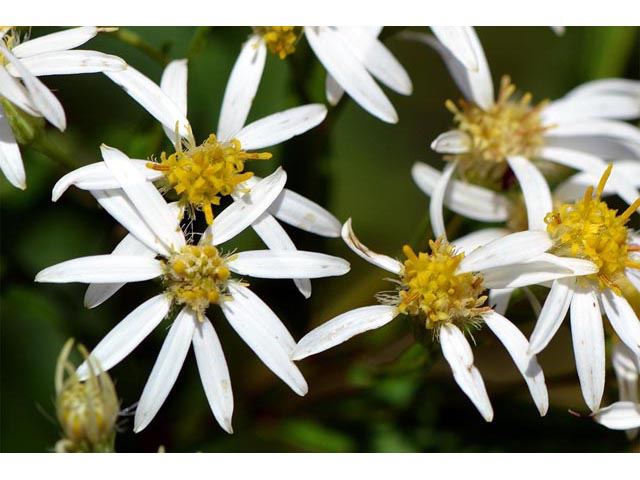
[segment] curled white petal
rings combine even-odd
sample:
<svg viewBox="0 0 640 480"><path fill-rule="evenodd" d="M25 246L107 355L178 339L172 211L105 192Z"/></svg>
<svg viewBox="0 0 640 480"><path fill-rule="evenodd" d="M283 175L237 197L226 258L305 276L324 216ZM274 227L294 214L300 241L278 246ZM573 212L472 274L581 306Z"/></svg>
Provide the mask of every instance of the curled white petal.
<svg viewBox="0 0 640 480"><path fill-rule="evenodd" d="M402 263L397 260L382 254L374 252L361 243L354 233L352 226L352 220L348 219L345 223L342 229L342 238L352 251L365 260L385 270L398 275L403 269Z"/></svg>
<svg viewBox="0 0 640 480"><path fill-rule="evenodd" d="M446 241L446 229L444 221L443 206L445 197L447 193L453 173L454 173L459 161L455 160L447 164L432 194L429 208L430 216L434 237L438 238L443 236Z"/></svg>
<svg viewBox="0 0 640 480"><path fill-rule="evenodd" d="M527 214L529 230L537 230L546 231L546 224L544 220L547 213L551 212L553 208L551 194L546 180L540 172L529 160L524 157L508 157L508 163L518 180L524 198Z"/></svg>
<svg viewBox="0 0 640 480"><path fill-rule="evenodd" d="M620 401L600 410L593 414L593 419L597 422L610 429L617 430L626 430L636 428L640 428L640 404L626 401Z"/></svg>

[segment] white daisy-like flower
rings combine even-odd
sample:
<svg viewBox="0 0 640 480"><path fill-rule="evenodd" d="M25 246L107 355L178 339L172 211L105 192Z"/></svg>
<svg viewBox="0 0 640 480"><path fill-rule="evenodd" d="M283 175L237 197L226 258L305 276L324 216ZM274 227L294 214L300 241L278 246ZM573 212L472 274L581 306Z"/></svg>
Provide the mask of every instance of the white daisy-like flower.
<svg viewBox="0 0 640 480"><path fill-rule="evenodd" d="M349 219L342 229L342 237L354 252L369 262L398 276L396 292L378 294L379 305L358 308L337 316L312 331L300 340L293 354L293 359L298 360L323 351L346 341L357 334L383 326L400 314L411 315L419 327L432 332L441 344L443 354L451 368L456 382L488 422L493 419L493 411L481 375L474 365L472 350L464 334L484 324L490 328L506 348L526 381L534 401L541 415L546 413L548 405L547 392L543 374L534 356L528 353L529 345L523 334L507 319L486 305L485 289L522 286L582 272L594 272L594 265L582 260L568 262L545 253L549 243L537 232L520 232L494 241L465 255L466 250L455 242L450 244L442 238L430 242L431 253L415 253L408 245L403 248L407 260L403 263L395 259L372 251L362 244L355 235Z"/></svg>
<svg viewBox="0 0 640 480"><path fill-rule="evenodd" d="M511 191L499 192L477 185L453 179L448 185L443 198L443 204L453 211L468 218L483 222L505 222L505 227L493 227L477 230L463 238L467 245L466 251L511 233L528 229L528 217L523 195ZM586 189L590 186L598 183L600 177L591 173L582 172L573 175L556 186L552 193L552 204L558 206L564 203L571 202L583 197ZM438 185L443 173L423 162L415 162L412 168L412 177L419 188L431 198ZM615 168L619 175L628 179L635 188L640 187L640 162L629 160L623 160L615 162ZM505 313L514 289L492 289L489 293L489 302L498 313ZM525 286L523 290L530 300L537 315L541 307L539 302ZM602 197L614 195L616 193L607 182L602 193ZM541 194L546 196L546 190Z"/></svg>
<svg viewBox="0 0 640 480"><path fill-rule="evenodd" d="M485 54L474 30L470 29L468 34L478 62L477 70L467 69L432 37L415 33L404 36L426 42L440 53L465 98L456 103L449 101L445 104L453 115L457 128L440 135L431 145L436 152L446 154L448 162L441 180L443 184L436 189L431 207L432 214L442 203L441 197L455 172L468 181L498 184L502 181L507 170L511 168L521 184L527 181L519 175L513 163L540 158L581 171L599 175L607 165L600 157L614 160L625 158L640 159L640 129L622 121L640 117L640 81L620 79L599 80L579 86L559 100L531 105L532 95L527 93L518 100L512 98L516 88L507 77L503 77L497 97L494 97L493 83ZM637 197L637 190L622 176L616 172L611 180L611 187L630 205ZM445 225L434 224L435 235L441 235Z"/></svg>
<svg viewBox="0 0 640 480"><path fill-rule="evenodd" d="M633 352L622 343L618 342L613 344L611 351L611 358L617 382L620 402L630 402L636 404L640 404L640 385L639 381L640 371L640 357ZM639 428L629 428L626 432L627 436L630 440L634 439L638 434ZM640 409L637 414L640 415Z"/></svg>
<svg viewBox="0 0 640 480"><path fill-rule="evenodd" d="M146 301L127 316L97 345L91 354L107 371L128 355L168 314L172 306L178 306L179 310L143 391L135 416L134 429L137 433L145 428L157 413L175 382L192 342L203 386L214 415L221 427L231 433L233 398L228 369L221 346L213 326L206 314L209 305L218 305L231 325L264 363L270 369L299 395L307 394L307 384L290 357L296 344L285 327L268 306L247 288L247 284L231 274L264 278L315 278L342 275L349 270L349 263L339 258L314 252L265 250L221 253L219 245L231 239L248 226L272 203L284 186L286 175L281 168L257 184L252 191L220 213L215 223L204 232L197 245L187 241L180 228L175 209L167 204L160 194L122 152L103 145L103 154L106 164L120 183L121 189L94 192L100 203L131 233L119 244L129 243L136 247L123 252L73 259L45 269L37 275L36 281L61 283L72 282L95 283L109 288L115 284L161 278L165 292ZM87 378L88 366L84 363L77 371L81 378Z"/></svg>
<svg viewBox="0 0 640 480"><path fill-rule="evenodd" d="M213 207L219 204L223 196L230 195L237 201L261 179L245 168L245 161L271 158L270 153L251 153L246 151L268 147L281 143L318 125L326 116L325 105L314 104L293 108L266 117L244 126L253 98L253 93L244 87L244 73L234 68L225 90L217 135L211 134L200 146L195 143L187 117L187 60L177 60L170 63L163 73L160 87L130 66L124 71L109 74L110 78L120 84L154 116L163 124L167 135L176 147L176 152L170 155L163 153L159 162L133 161L149 182L159 182L164 190L174 190L180 198L181 205L191 210L203 210L208 223L214 223ZM286 223L318 235L329 237L339 237L341 224L331 213L314 202L288 189L284 189L267 211L256 220L252 227L270 249L296 250L292 240L274 217ZM62 177L53 188L52 198L55 202L69 186L74 185L79 188L93 191L118 188L118 182L102 161L79 168ZM305 297L311 296L311 282L307 279L295 279L296 286ZM176 141L176 128L168 128L177 123L177 130L186 132L181 140Z"/></svg>
<svg viewBox="0 0 640 480"><path fill-rule="evenodd" d="M401 95L411 95L412 84L407 72L378 37L383 27L309 26L304 27L282 26L254 27L254 32L243 46L236 65L243 73L253 92L257 90L263 71L267 50L283 59L294 52L298 41L304 36L316 56L327 71L325 86L327 99L331 105L337 105L345 92L367 112L388 123L397 123L398 116L393 106L375 80ZM431 27L435 34L468 68L476 68L477 62L468 37L468 27Z"/></svg>
<svg viewBox="0 0 640 480"><path fill-rule="evenodd" d="M43 117L60 130L64 131L66 127L66 119L64 110L58 99L38 78L42 76L91 73L123 70L127 64L120 58L95 51L73 49L85 43L102 31L110 30L94 27L84 27L74 28L21 42L18 34L15 29L8 27L0 27L0 98L32 116ZM11 129L5 108L0 103L0 168L9 182L16 187L22 189L26 189L26 177L23 163L18 144Z"/></svg>

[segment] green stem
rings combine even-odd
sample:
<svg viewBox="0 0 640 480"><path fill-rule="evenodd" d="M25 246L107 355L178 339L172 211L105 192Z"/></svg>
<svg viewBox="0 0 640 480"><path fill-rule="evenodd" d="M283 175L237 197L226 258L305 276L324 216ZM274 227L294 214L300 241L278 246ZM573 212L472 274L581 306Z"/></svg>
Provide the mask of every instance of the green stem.
<svg viewBox="0 0 640 480"><path fill-rule="evenodd" d="M111 35L121 41L138 49L151 58L157 61L164 66L168 64L170 60L170 58L165 51L158 49L143 39L136 33L126 28L119 28L118 30L108 33Z"/></svg>

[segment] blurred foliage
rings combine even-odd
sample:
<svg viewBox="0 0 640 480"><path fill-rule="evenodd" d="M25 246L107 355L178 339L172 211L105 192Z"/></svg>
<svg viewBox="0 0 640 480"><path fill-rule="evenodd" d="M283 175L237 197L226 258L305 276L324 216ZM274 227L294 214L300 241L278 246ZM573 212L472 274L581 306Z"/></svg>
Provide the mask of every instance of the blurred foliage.
<svg viewBox="0 0 640 480"><path fill-rule="evenodd" d="M132 434L132 416L123 414L115 447L118 451L188 451L396 451L623 451L631 448L623 433L613 432L567 414L568 408L584 412L566 326L540 357L550 390L551 411L540 419L511 360L494 338L480 331L474 352L497 414L493 423L486 424L454 382L441 356L414 343L410 323L402 319L300 363L311 390L300 399L262 365L218 313L212 316L229 364L235 398L234 435L227 435L216 424L202 390L193 355L189 355L176 384L153 423L140 434ZM123 229L98 207L89 194L72 188L55 204L49 200L54 182L70 169L100 160L99 145L103 142L141 159L171 148L158 124L102 74L45 78L65 107L69 127L63 136L48 126L45 140L22 148L29 188L23 193L0 178L1 383L0 442L1 451L49 451L61 433L54 422L53 375L57 353L70 335L89 347L94 346L121 318L159 289L153 282L128 285L105 304L89 312L82 307L83 285L34 285L33 278L41 268L75 257L109 252L124 235ZM374 250L397 256L403 243L423 244L428 234L428 200L411 181L410 168L417 159L441 167L441 160L427 146L452 123L443 101L460 96L437 54L424 46L397 39L391 33L385 41L413 79L414 94L408 98L389 93L401 119L398 125L385 125L345 98L322 126L272 151L275 161L255 164L257 173L267 173L282 163L290 175L288 186L323 204L342 221L352 216L358 236ZM520 90L534 92L534 101L558 97L582 82L606 76L638 77L638 28L570 28L559 38L548 28L478 28L495 79L508 72ZM226 81L242 43L250 31L246 28L127 28L92 40L86 47L118 55L157 82L167 60L189 56L189 117L198 140L214 131ZM273 309L297 338L338 313L372 303L375 292L390 288L380 270L356 258L339 240L325 240L287 227L297 246L343 256L352 262L352 272L344 277L314 281L314 295L305 302L290 281L252 281L252 287ZM324 101L324 72L302 40L297 54L283 62L271 55L248 121L309 101ZM167 320L127 358L111 371L123 408L136 403L170 324ZM531 314L526 300L517 297L508 313L528 335L532 331ZM251 231L239 237L238 248L258 248L260 243ZM616 399L613 375L609 375L606 403ZM460 235L474 225L457 218ZM55 30L34 27L33 37Z"/></svg>

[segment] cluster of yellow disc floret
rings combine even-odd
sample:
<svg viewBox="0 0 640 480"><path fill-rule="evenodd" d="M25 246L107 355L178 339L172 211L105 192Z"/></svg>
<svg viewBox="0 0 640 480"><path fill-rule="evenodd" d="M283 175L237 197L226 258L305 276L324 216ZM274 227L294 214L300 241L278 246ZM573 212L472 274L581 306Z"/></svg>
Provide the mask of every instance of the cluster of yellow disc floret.
<svg viewBox="0 0 640 480"><path fill-rule="evenodd" d="M167 292L177 305L187 305L197 314L199 321L204 321L204 314L209 304L216 304L226 299L227 283L231 274L225 260L219 253L216 247L209 245L203 246L187 245L167 259L164 263L165 274L164 281L167 287Z"/></svg>
<svg viewBox="0 0 640 480"><path fill-rule="evenodd" d="M299 27L291 26L266 26L264 27L255 27L256 32L264 39L266 45L270 52L278 55L280 59L284 59L289 55L295 52L295 46L299 37Z"/></svg>
<svg viewBox="0 0 640 480"><path fill-rule="evenodd" d="M555 243L552 253L561 256L569 256L589 260L598 266L598 272L587 277L598 282L599 289L610 288L620 296L621 292L618 282L624 277L624 268L633 268L640 269L640 263L631 260L629 254L638 248L629 245L629 233L625 225L631 215L640 205L640 198L621 214L617 216L617 210L612 210L600 198L612 168L611 163L600 180L594 196L594 186L588 187L583 198L571 204L563 204L556 210L547 214L545 218L548 231Z"/></svg>
<svg viewBox="0 0 640 480"><path fill-rule="evenodd" d="M460 173L472 180L482 180L499 181L507 170L506 158L510 156L524 156L528 158L534 157L543 143L543 134L551 126L543 126L540 111L548 102L544 101L534 106L531 105L532 95L528 92L518 101L511 99L516 89L508 76L503 76L497 100L494 105L486 109L462 99L456 104L449 99L446 103L447 109L453 114L457 129L469 135L469 152L445 157L447 160L460 160Z"/></svg>
<svg viewBox="0 0 640 480"><path fill-rule="evenodd" d="M271 153L249 153L243 150L239 141L235 139L228 142L219 142L215 135L211 134L201 145L190 145L185 151L180 147L176 152L168 156L163 152L159 163L147 163L148 168L163 172L169 185L169 189L173 189L181 198L182 202L186 205L200 209L205 213L207 224L212 225L214 216L211 205L219 205L222 197L229 195L235 190L238 185L252 177L253 173L244 171L244 161L249 160L271 159Z"/></svg>
<svg viewBox="0 0 640 480"><path fill-rule="evenodd" d="M455 273L464 256L463 252L456 255L454 245L448 244L442 237L435 241L429 240L430 254L421 252L417 254L408 246L402 247L407 259L404 263L404 270L402 274L398 308L403 313L424 318L426 329L434 329L445 323L453 323L465 327L478 321L479 314L490 309L482 306L487 301L487 296L483 295L484 290L482 274L474 273Z"/></svg>

